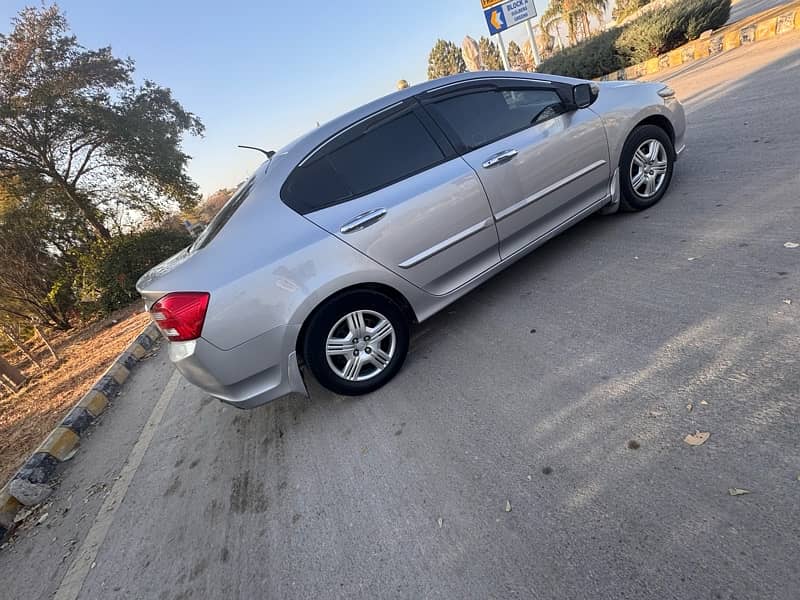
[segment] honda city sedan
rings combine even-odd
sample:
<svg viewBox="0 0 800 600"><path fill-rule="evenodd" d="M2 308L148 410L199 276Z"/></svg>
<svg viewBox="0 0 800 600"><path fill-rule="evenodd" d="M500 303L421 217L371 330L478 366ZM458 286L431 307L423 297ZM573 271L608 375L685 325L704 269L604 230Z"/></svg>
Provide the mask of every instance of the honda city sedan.
<svg viewBox="0 0 800 600"><path fill-rule="evenodd" d="M685 115L672 89L660 83L592 82L536 73L476 72L429 81L376 100L311 131L274 154L238 190L191 247L149 271L137 284L153 319L168 341L169 357L187 379L213 396L241 408L254 407L293 392L307 394L301 367L307 367L322 385L338 394L357 395L377 390L399 372L408 351L410 326L424 320L565 229L595 212L636 211L652 207L667 193L676 159L684 147Z"/></svg>

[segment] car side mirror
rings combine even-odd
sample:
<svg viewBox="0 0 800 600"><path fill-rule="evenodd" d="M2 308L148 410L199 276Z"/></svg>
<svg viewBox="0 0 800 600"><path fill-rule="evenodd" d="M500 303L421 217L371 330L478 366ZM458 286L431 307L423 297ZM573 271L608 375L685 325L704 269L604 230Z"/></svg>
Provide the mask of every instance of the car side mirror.
<svg viewBox="0 0 800 600"><path fill-rule="evenodd" d="M593 104L597 98L599 90L595 85L587 83L574 85L572 89L574 106L578 109L586 108Z"/></svg>

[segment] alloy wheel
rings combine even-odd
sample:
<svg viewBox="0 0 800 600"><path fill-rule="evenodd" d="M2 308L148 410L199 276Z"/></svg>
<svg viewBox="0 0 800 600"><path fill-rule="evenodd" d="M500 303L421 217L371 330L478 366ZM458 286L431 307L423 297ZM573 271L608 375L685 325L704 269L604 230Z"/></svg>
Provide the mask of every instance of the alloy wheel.
<svg viewBox="0 0 800 600"><path fill-rule="evenodd" d="M643 198L650 198L658 193L666 180L668 168L668 156L665 147L659 140L649 139L642 142L634 153L631 163L629 176L632 189L638 195Z"/></svg>
<svg viewBox="0 0 800 600"><path fill-rule="evenodd" d="M393 324L383 315L373 310L357 310L349 313L336 322L327 336L325 347L327 363L336 375L347 381L366 381L381 373L391 361L395 353L396 345L396 336Z"/></svg>

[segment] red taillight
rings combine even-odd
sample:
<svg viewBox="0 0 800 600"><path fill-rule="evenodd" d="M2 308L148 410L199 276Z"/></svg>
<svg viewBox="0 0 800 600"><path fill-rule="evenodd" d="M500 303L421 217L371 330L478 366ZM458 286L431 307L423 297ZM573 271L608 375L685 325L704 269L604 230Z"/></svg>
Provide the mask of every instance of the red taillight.
<svg viewBox="0 0 800 600"><path fill-rule="evenodd" d="M170 341L189 341L200 337L210 297L208 292L177 292L166 295L151 306L150 312L155 322L166 338Z"/></svg>

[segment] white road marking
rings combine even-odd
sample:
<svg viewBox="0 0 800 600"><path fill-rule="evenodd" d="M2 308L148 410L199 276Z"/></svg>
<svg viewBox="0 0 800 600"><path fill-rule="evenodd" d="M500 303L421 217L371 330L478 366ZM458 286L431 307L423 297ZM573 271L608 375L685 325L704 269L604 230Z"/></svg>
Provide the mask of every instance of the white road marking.
<svg viewBox="0 0 800 600"><path fill-rule="evenodd" d="M77 600L88 573L93 567L98 551L102 545L113 521L118 508L125 496L135 474L138 469L171 400L181 378L179 372L175 371L162 392L145 425L139 438L133 447L119 476L105 500L75 559L66 574L53 598L57 600Z"/></svg>

